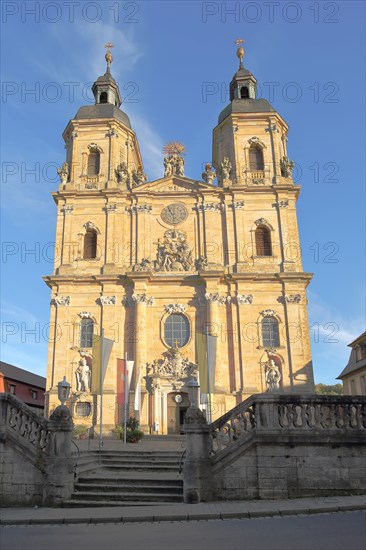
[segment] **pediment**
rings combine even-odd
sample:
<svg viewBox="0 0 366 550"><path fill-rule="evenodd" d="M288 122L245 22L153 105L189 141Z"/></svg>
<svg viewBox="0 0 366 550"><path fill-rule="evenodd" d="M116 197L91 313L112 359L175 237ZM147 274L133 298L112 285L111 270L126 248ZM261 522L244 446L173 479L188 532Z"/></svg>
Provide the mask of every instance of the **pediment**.
<svg viewBox="0 0 366 550"><path fill-rule="evenodd" d="M217 186L210 185L200 181L189 178L176 176L168 176L151 182L147 182L139 186L133 187L133 193L136 194L149 192L156 193L186 192L189 192L201 190L213 190L217 189Z"/></svg>

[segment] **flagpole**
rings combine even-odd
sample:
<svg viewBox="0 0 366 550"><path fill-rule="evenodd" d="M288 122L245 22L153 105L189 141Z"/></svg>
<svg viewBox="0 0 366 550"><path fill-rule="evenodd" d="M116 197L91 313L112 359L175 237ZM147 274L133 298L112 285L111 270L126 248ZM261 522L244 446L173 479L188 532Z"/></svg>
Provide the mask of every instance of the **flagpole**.
<svg viewBox="0 0 366 550"><path fill-rule="evenodd" d="M211 398L210 375L209 354L209 331L208 326L206 326L206 330L207 350L207 367L208 387L208 417L209 423L212 423L212 417Z"/></svg>
<svg viewBox="0 0 366 550"><path fill-rule="evenodd" d="M104 329L101 329L101 358L100 379L100 427L99 448L100 452L103 445L102 419L103 409L103 380L104 348L103 350Z"/></svg>
<svg viewBox="0 0 366 550"><path fill-rule="evenodd" d="M124 380L124 445L126 445L127 441L126 433L127 425L127 389L128 383L127 362L127 351L125 354L125 359Z"/></svg>

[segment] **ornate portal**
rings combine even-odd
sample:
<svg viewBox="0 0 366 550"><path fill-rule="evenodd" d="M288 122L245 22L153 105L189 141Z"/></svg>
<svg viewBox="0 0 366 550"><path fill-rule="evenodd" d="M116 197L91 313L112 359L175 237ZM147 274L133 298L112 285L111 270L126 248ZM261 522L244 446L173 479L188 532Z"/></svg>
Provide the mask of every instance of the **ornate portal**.
<svg viewBox="0 0 366 550"><path fill-rule="evenodd" d="M197 366L182 355L178 349L172 349L168 351L169 355L162 360L154 360L151 364L147 364L147 372L152 374L152 375L163 379L176 380L187 378L191 376L197 376Z"/></svg>

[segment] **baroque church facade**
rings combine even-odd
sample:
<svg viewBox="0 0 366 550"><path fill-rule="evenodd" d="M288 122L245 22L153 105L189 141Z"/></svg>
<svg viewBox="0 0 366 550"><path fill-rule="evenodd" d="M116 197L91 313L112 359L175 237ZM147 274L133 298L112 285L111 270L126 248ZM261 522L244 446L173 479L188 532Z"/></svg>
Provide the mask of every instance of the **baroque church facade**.
<svg viewBox="0 0 366 550"><path fill-rule="evenodd" d="M57 384L65 375L71 386L69 403L75 422L98 428L100 396L91 394L92 360L92 334L102 334L114 341L104 380L103 411L103 429L107 430L122 422L123 414L117 398L117 358L127 357L135 362L129 409L139 417L141 428L147 433L179 433L185 410L189 406L186 379L197 372L196 332L208 331L217 337L215 380L212 399L213 418L217 418L254 393L270 391L293 393L313 393L314 389L308 320L306 290L312 275L303 271L298 232L296 205L300 189L292 179L293 164L287 157L287 123L266 100L257 98L256 79L243 65L244 49L238 47L240 65L230 84L230 103L221 113L213 133L212 164L207 164L201 180L191 179L185 174L183 145L178 142L168 143L162 155L162 178L149 182L144 170L137 137L126 114L120 108L122 100L118 86L110 71L112 54L106 51L107 70L92 86L96 104L81 107L65 129L66 161L59 170L60 184L53 197L57 207L56 256L53 274L43 278L51 290L51 326L55 327L54 339L49 346L46 400L48 415L58 405ZM133 411L136 384L140 388L140 412ZM147 385L145 375L152 377Z"/></svg>

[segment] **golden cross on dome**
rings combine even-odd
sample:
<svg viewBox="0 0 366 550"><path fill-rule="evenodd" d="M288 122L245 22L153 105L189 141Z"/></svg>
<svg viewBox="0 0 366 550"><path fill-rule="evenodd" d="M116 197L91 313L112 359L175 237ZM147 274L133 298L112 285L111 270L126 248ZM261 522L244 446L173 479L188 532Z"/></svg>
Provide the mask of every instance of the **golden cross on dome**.
<svg viewBox="0 0 366 550"><path fill-rule="evenodd" d="M241 44L245 42L243 39L237 39L235 42L235 44L239 46Z"/></svg>
<svg viewBox="0 0 366 550"><path fill-rule="evenodd" d="M110 42L108 43L104 46L107 50L109 50L114 47L114 44Z"/></svg>

